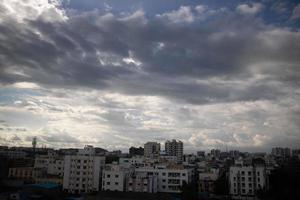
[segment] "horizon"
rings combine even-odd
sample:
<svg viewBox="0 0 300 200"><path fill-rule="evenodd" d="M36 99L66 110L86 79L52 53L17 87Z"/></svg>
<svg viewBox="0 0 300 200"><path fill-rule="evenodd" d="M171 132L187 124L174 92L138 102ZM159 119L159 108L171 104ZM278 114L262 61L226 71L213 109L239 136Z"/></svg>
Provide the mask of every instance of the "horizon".
<svg viewBox="0 0 300 200"><path fill-rule="evenodd" d="M277 0L255 0L227 1L209 0L139 1L125 0L121 2L116 0L91 1L71 0L30 0L26 1L10 0L2 0L0 7L0 145L11 146L30 146L33 137L37 137L38 143L54 148L63 147L83 147L86 143L106 149L127 149L131 146L141 146L148 141L155 141L160 143L175 138L183 141L185 151L192 151L212 149L229 149L245 151L269 152L272 147L280 146L294 149L300 147L300 18L300 3L294 0L287 1Z"/></svg>

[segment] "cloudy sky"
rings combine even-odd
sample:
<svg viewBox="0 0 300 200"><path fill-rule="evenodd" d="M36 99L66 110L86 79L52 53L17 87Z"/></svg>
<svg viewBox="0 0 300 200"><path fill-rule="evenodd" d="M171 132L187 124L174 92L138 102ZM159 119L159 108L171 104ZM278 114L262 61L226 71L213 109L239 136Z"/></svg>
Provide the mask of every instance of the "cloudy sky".
<svg viewBox="0 0 300 200"><path fill-rule="evenodd" d="M269 151L272 146L287 146L293 148L300 147L300 5L297 1L277 0L249 1L221 0L150 0L102 0L1 0L0 5L0 145L19 145L30 146L32 137L37 136L38 146L45 145L56 148L63 147L83 147L86 143L112 150L117 149L126 150L131 146L141 146L147 141L157 141L162 143L166 140L175 138L182 140L187 151L206 150L211 148L248 150L253 151Z"/></svg>

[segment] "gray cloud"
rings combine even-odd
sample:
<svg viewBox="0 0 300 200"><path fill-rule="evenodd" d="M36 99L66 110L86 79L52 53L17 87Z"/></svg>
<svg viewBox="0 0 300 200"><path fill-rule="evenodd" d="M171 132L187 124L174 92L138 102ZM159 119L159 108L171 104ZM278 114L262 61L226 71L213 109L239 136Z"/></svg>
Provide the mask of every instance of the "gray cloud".
<svg viewBox="0 0 300 200"><path fill-rule="evenodd" d="M298 29L266 24L262 19L254 15L263 10L262 4L242 5L238 10L221 9L212 11L207 7L200 12L196 7L184 7L160 15L149 17L141 10L125 16L99 11L78 12L70 11L63 12L59 9L45 10L37 16L34 6L26 13L12 16L4 5L6 1L0 4L1 15L0 26L0 83L9 87L14 83L25 82L35 83L40 86L41 98L46 96L53 101L23 101L15 106L23 111L8 111L22 116L36 116L31 113L47 116L48 124L43 126L56 127L60 119L64 119L64 124L69 130L57 129L48 136L40 137L46 143L79 143L83 141L91 142L91 137L83 135L79 140L70 133L70 123L82 122L82 126L102 124L97 130L91 130L89 134L97 138L103 137L105 142L114 137L116 146L122 147L122 141L133 144L131 136L139 141L154 138L165 138L180 137L191 145L222 145L226 143L233 146L249 143L261 144L275 144L278 137L294 138L297 134L299 117L299 108L294 107L300 99L299 95L300 75L299 67L300 61L300 34ZM169 103L159 102L159 110L140 104L147 104L147 97L158 97ZM130 105L118 100L119 96L110 99L102 95L92 95L98 93L116 93L129 99ZM256 109L247 103L266 102L267 108ZM210 110L206 112L210 119L205 119L198 106L210 106ZM214 113L216 108L227 105L226 111L233 109L232 113ZM271 124L279 121L286 127L267 127L262 124ZM279 114L284 111L289 121L280 120ZM237 112L236 107L243 109L250 107L251 111ZM128 97L142 97L141 103ZM56 132L63 132L65 137L60 139ZM87 91L76 96L72 91ZM273 112L272 105L280 107L277 112ZM274 142L268 132L274 131ZM97 131L102 128L104 133L97 135ZM237 130L239 126L245 126L245 130ZM82 110L75 107L81 104ZM86 103L93 108L86 108ZM72 102L76 97L77 103ZM224 122L227 127L222 126Z"/></svg>

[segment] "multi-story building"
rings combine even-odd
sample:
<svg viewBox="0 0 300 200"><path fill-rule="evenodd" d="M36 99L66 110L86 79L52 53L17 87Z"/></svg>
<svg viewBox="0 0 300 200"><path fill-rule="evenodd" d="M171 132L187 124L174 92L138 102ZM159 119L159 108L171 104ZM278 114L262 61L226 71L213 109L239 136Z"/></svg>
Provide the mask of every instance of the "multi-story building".
<svg viewBox="0 0 300 200"><path fill-rule="evenodd" d="M6 157L12 159L16 159L25 158L27 155L27 153L23 151L17 150L16 150L0 149L0 156Z"/></svg>
<svg viewBox="0 0 300 200"><path fill-rule="evenodd" d="M236 166L231 166L229 172L229 179L230 195L235 199L246 199L255 198L257 191L261 190L265 190L267 186L267 179L266 170L265 166L261 165L247 165L249 166L241 165L234 165Z"/></svg>
<svg viewBox="0 0 300 200"><path fill-rule="evenodd" d="M64 159L62 158L58 158L53 160L51 161L53 162L49 163L47 170L47 174L54 175L56 175L60 177L63 177L64 169Z"/></svg>
<svg viewBox="0 0 300 200"><path fill-rule="evenodd" d="M212 149L211 152L211 156L216 158L220 158L219 157L221 153L222 152L218 149Z"/></svg>
<svg viewBox="0 0 300 200"><path fill-rule="evenodd" d="M148 177L147 173L136 173L136 172L128 175L126 179L126 191L133 192L140 192L153 193L157 193L158 190L157 177L156 175L149 175Z"/></svg>
<svg viewBox="0 0 300 200"><path fill-rule="evenodd" d="M10 178L22 180L27 181L34 182L34 180L37 175L38 171L34 170L34 168L32 167L16 167L12 168L9 168L8 178L9 177Z"/></svg>
<svg viewBox="0 0 300 200"><path fill-rule="evenodd" d="M199 190L200 193L205 193L210 194L214 193L215 185L216 180L218 179L219 171L220 170L210 170L212 171L201 173L199 173L199 178L198 182Z"/></svg>
<svg viewBox="0 0 300 200"><path fill-rule="evenodd" d="M144 154L144 148L140 147L138 148L134 147L130 147L129 150L129 151L130 156L143 156Z"/></svg>
<svg viewBox="0 0 300 200"><path fill-rule="evenodd" d="M95 154L95 149L91 146L85 146L84 149L80 149L77 155L69 155L65 156L64 163L63 189L68 192L73 193L79 193L84 192L88 193L90 192L99 191L101 184L102 170L105 164L105 157L97 156Z"/></svg>
<svg viewBox="0 0 300 200"><path fill-rule="evenodd" d="M180 189L184 183L189 183L192 181L192 177L193 169L186 169L181 165L168 166L164 165L156 165L158 166L148 167L144 167L135 169L136 174L137 173L145 173L149 176L153 175L157 176L158 190L158 192L175 193L180 193L181 191Z"/></svg>
<svg viewBox="0 0 300 200"><path fill-rule="evenodd" d="M145 158L142 156L133 156L135 157L127 158L119 158L119 165L123 167L127 167L128 168L132 166L138 167L140 166L144 166Z"/></svg>
<svg viewBox="0 0 300 200"><path fill-rule="evenodd" d="M125 191L125 185L126 187L125 180L126 182L126 177L131 171L129 168L120 166L121 165L109 164L111 165L106 165L103 171L102 178L102 190L109 191Z"/></svg>
<svg viewBox="0 0 300 200"><path fill-rule="evenodd" d="M154 142L147 142L144 146L144 156L150 158L155 158L159 157L160 153L160 143Z"/></svg>
<svg viewBox="0 0 300 200"><path fill-rule="evenodd" d="M273 156L279 157L286 158L291 156L291 149L289 148L275 147L276 148L272 148L272 152L271 152Z"/></svg>
<svg viewBox="0 0 300 200"><path fill-rule="evenodd" d="M166 141L165 146L165 153L170 156L175 156L177 157L177 161L178 163L182 163L183 157L183 143L181 141L177 141L174 139L171 141Z"/></svg>

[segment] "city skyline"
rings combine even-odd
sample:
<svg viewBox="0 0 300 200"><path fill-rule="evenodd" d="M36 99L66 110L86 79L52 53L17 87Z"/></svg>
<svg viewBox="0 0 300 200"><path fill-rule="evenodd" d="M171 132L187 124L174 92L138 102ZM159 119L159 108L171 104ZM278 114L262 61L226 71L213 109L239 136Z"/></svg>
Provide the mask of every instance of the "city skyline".
<svg viewBox="0 0 300 200"><path fill-rule="evenodd" d="M214 0L184 1L139 1L125 0L121 2L115 0L107 1L53 0L29 1L5 0L0 3L0 145L15 146L31 146L32 138L37 137L38 145L56 148L81 148L88 144L110 150L127 150L132 146L139 147L150 141L162 143L168 140L177 139L183 142L185 152L213 149L270 152L271 148L277 146L296 148L300 147L300 95L299 44L300 4L295 1L268 0L260 1L221 1Z"/></svg>

